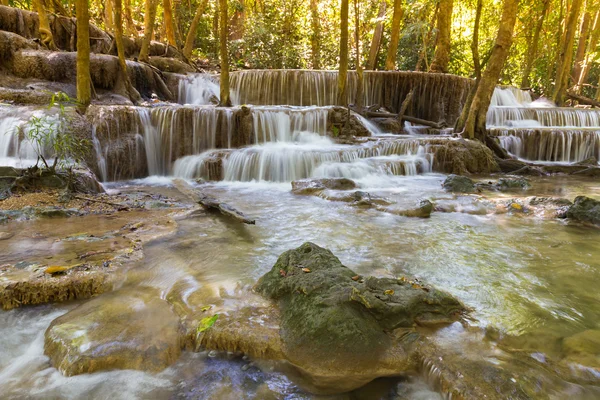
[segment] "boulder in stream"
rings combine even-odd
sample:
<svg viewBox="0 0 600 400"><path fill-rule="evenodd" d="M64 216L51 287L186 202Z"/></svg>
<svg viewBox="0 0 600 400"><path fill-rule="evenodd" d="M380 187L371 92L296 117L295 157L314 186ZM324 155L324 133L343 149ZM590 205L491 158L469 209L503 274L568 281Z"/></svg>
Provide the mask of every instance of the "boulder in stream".
<svg viewBox="0 0 600 400"><path fill-rule="evenodd" d="M600 225L600 201L584 196L578 196L575 200L573 205L567 210L566 217L579 221L591 223L596 225Z"/></svg>
<svg viewBox="0 0 600 400"><path fill-rule="evenodd" d="M450 192L459 193L472 193L476 192L476 187L474 181L467 177L459 175L451 174L445 180L442 185L445 190Z"/></svg>
<svg viewBox="0 0 600 400"><path fill-rule="evenodd" d="M351 190L356 188L357 186L355 182L346 178L324 178L322 179L306 179L294 181L292 183L292 191L294 194L305 195L312 195L328 189L331 190Z"/></svg>
<svg viewBox="0 0 600 400"><path fill-rule="evenodd" d="M415 325L436 325L455 321L466 310L462 304L447 293L404 279L361 277L343 264L331 251L308 242L297 248L283 253L271 270L260 279L255 288L258 293L277 302L281 312L281 325L280 332L287 360L301 371L310 383L312 392L329 393L348 391L357 388L377 377L395 374L382 366L396 363L397 373L403 372L400 367L406 364L407 351L394 346L391 332L400 328L411 328Z"/></svg>

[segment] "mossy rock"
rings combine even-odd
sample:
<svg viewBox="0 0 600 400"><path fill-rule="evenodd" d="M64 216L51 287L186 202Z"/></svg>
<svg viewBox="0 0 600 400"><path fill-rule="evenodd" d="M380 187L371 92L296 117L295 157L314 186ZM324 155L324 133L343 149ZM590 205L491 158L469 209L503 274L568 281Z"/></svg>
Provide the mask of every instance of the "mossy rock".
<svg viewBox="0 0 600 400"><path fill-rule="evenodd" d="M445 190L450 192L459 193L475 193L476 189L475 183L469 177L459 175L451 174L445 180L442 185Z"/></svg>
<svg viewBox="0 0 600 400"><path fill-rule="evenodd" d="M572 219L591 223L596 225L600 225L600 201L588 197L582 196L578 196L575 200L573 205L568 209L567 213L567 217Z"/></svg>
<svg viewBox="0 0 600 400"><path fill-rule="evenodd" d="M333 252L308 242L297 248L283 253L271 270L261 278L255 287L256 291L266 297L277 301L281 311L281 335L289 360L299 365L319 364L332 368L340 367L340 363L359 363L367 368L376 364L380 355L388 349L392 341L388 333L398 328L412 327L416 324L425 325L452 322L465 310L463 305L449 294L402 279L374 278L361 279L355 272L343 265Z"/></svg>

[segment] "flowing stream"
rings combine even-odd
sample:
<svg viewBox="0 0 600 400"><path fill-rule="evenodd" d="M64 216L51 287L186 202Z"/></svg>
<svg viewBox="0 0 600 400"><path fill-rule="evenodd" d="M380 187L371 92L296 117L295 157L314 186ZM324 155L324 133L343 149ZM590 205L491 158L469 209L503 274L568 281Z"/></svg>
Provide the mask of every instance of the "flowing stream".
<svg viewBox="0 0 600 400"><path fill-rule="evenodd" d="M102 295L101 299L133 292L157 293L162 300L175 293L186 299L186 288L204 287L219 295L219 313L233 313L256 300L250 288L275 262L280 253L309 241L329 249L358 274L385 277L414 276L453 294L473 310L468 328L456 322L432 335L442 350L441 362L455 363L478 375L492 367L502 369L518 384L537 392L541 398L600 398L599 368L584 367L586 355L568 352L563 342L584 332L600 332L600 230L559 220L512 214L494 214L492 199L537 195L571 199L581 194L600 199L600 186L596 181L570 177L532 177L533 190L521 194L486 193L490 201L471 195L455 196L441 189L445 176L432 172L433 155L427 142L433 138L417 135L387 135L368 125L374 139L357 144L339 144L327 135L328 107L253 106L254 136L246 147L234 148L227 130L235 118L209 105L217 82L203 78L179 90L192 105L133 110L135 138L130 158L147 162L148 178L105 183L109 191L154 193L181 196L172 186L172 177L179 177L258 219L255 227L240 226L216 216L204 215L179 220L176 234L146 244L143 259L122 275L116 293ZM380 379L352 393L332 396L314 396L302 391L276 363L243 359L233 354L210 352L184 352L177 362L162 372L110 371L66 377L51 366L44 352L44 332L52 321L84 301L19 308L2 313L0 320L0 398L22 399L70 398L137 399L443 399L437 386L435 368L425 368L421 375L390 379ZM11 231L16 236L0 242L0 264L26 259L61 256L86 243L65 245L54 238L112 229L116 217L85 216L60 224L44 219L0 225L0 232ZM429 219L411 218L312 196L291 194L292 180L313 177L346 177L355 180L360 190L391 200L399 207L411 207L421 199L428 199L448 212L434 212ZM518 120L547 132L540 112L525 94L505 89L494 97L493 121ZM573 161L598 151L597 142L573 140L557 157L541 154L538 159L549 161ZM524 158L525 134L502 121L501 143L510 151ZM189 113L194 124L183 141L174 128L178 113ZM211 162L219 155L223 176L219 182L194 182L208 176ZM107 148L95 137L100 171L109 182ZM511 101L537 110L515 118L506 103ZM12 148L0 132L0 157L14 156ZM547 121L587 121L597 117L564 115ZM19 121L4 118L0 128L6 130ZM498 393L503 393L503 382L488 378ZM228 120L220 137L216 127L218 119ZM259 85L256 74L245 85ZM311 84L322 85L323 73ZM559 361L568 368L554 368Z"/></svg>

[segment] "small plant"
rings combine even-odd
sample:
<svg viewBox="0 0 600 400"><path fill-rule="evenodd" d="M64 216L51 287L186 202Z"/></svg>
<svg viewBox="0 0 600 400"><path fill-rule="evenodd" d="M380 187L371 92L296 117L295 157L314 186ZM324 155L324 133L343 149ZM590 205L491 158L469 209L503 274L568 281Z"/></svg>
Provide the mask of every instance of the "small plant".
<svg viewBox="0 0 600 400"><path fill-rule="evenodd" d="M69 113L67 107L78 105L77 101L71 98L64 92L53 93L48 109L57 108L57 113L53 115L47 115L40 117L32 116L26 125L19 130L18 134L22 134L30 143L37 156L35 169L39 169L39 163L42 162L44 169L55 173L57 168L71 170L73 163L78 163L82 161L90 150L91 142L87 139L78 137L72 130L73 117ZM44 154L50 154L54 160L50 163Z"/></svg>

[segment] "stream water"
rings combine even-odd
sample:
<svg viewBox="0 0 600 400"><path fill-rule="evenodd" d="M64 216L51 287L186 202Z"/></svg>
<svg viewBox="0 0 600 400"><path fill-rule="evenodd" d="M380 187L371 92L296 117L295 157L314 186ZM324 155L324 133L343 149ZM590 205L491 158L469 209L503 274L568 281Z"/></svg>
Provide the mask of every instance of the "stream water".
<svg viewBox="0 0 600 400"><path fill-rule="evenodd" d="M277 108L257 109L259 133L254 146L232 150L223 165L224 181L196 184L191 179L200 177L204 160L215 150L198 151L167 166L162 160L161 140L149 140L166 134L145 130L146 158L153 176L141 180L105 183L108 190L124 192L159 192L175 197L180 196L171 184L171 175L187 178L206 192L258 219L255 227L240 226L216 216L204 215L180 220L176 234L147 244L144 250L145 258L123 274L117 292L102 298L132 291L156 292L163 300L179 286L211 288L223 301L217 311L234 314L241 307L256 300L250 289L260 276L269 270L282 252L310 241L329 249L358 274L385 277L414 276L453 294L473 310L468 329L458 323L431 334L447 361L478 374L490 367L498 368L540 398L600 398L599 354L571 353L561 344L583 332L600 333L600 230L563 220L547 219L515 213L494 214L485 198L470 195L456 196L445 192L440 185L446 176L432 172L430 152L419 135L384 135L374 130L381 140L355 145L338 145L325 136L322 107L298 117ZM44 333L51 322L83 302L18 308L1 314L0 322L0 398L220 399L443 399L435 383L435 371L425 369L422 375L393 379L380 379L352 393L333 396L314 396L303 391L274 363L243 359L230 353L184 352L174 365L156 374L130 370L102 372L66 377L52 367L44 351ZM362 190L391 200L399 207L410 207L424 197L452 212L434 212L429 219L409 218L311 196L291 194L291 180L309 177L346 177L354 179ZM112 227L100 217L71 218L57 229L42 219L0 226L0 231L19 232L12 239L0 241L0 263L42 257L42 252L59 255L73 250L53 243L52 238ZM531 179L533 190L516 193L485 192L487 199L533 196L550 196L570 199L583 194L600 200L600 185L596 180L568 177L537 177ZM214 81L199 86L182 93L199 93L196 105L210 102ZM497 393L503 393L503 382L490 378ZM36 243L41 233L48 240L42 245Z"/></svg>

